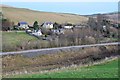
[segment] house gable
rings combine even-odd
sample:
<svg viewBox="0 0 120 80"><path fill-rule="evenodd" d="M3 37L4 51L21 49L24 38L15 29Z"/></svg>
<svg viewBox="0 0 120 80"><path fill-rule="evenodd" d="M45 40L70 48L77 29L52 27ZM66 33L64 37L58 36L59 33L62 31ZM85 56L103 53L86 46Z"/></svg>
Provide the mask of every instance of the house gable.
<svg viewBox="0 0 120 80"><path fill-rule="evenodd" d="M46 22L41 26L48 29L52 29L53 27L53 23L51 22Z"/></svg>

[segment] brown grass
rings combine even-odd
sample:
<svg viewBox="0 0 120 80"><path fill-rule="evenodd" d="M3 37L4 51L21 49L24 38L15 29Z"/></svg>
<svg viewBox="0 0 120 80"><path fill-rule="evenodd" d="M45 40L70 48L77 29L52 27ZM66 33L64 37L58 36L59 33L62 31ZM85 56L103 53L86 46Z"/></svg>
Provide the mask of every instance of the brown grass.
<svg viewBox="0 0 120 80"><path fill-rule="evenodd" d="M15 22L15 24L19 22L20 21L25 21L29 23L31 25L33 25L33 22L37 20L38 22L42 23L46 21L48 21L62 23L68 22L73 23L78 23L85 22L89 19L86 17L85 17L77 15L65 14L59 13L45 12L35 11L27 9L20 8L6 7L2 7L2 11L4 14L4 16Z"/></svg>

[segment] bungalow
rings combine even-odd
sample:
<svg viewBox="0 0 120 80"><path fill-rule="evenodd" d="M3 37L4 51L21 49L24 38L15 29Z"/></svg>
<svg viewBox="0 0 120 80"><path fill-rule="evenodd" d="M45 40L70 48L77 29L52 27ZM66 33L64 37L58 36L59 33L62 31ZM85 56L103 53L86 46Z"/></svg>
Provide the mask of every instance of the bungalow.
<svg viewBox="0 0 120 80"><path fill-rule="evenodd" d="M27 22L19 22L18 25L19 28L24 29L28 29L29 28Z"/></svg>
<svg viewBox="0 0 120 80"><path fill-rule="evenodd" d="M44 28L48 29L52 29L53 27L53 23L51 22L44 22L42 26Z"/></svg>
<svg viewBox="0 0 120 80"><path fill-rule="evenodd" d="M38 31L32 32L32 35L37 36L41 36L42 35L41 30L36 30Z"/></svg>

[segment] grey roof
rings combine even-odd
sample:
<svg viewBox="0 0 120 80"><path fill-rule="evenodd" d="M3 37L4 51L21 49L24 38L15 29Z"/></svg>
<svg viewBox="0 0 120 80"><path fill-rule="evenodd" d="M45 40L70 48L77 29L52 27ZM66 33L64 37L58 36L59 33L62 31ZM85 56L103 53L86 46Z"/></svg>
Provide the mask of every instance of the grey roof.
<svg viewBox="0 0 120 80"><path fill-rule="evenodd" d="M44 24L48 25L49 24L54 24L51 22L45 22Z"/></svg>
<svg viewBox="0 0 120 80"><path fill-rule="evenodd" d="M27 24L27 22L19 22L19 24Z"/></svg>

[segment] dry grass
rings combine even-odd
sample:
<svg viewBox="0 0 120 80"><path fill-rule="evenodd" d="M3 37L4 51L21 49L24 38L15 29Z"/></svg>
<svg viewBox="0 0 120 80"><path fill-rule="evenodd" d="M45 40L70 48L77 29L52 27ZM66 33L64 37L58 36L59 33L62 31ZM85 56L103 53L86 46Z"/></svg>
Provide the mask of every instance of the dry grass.
<svg viewBox="0 0 120 80"><path fill-rule="evenodd" d="M46 12L40 12L27 9L20 8L6 7L2 7L2 10L4 14L4 16L10 19L16 23L18 23L20 21L25 21L29 23L30 25L34 24L32 23L37 20L38 22L42 23L46 21L56 22L61 23L65 23L66 21L72 23L80 23L85 22L89 19L86 17L81 16L77 15L65 14L60 13L62 14L58 13L54 13Z"/></svg>
<svg viewBox="0 0 120 80"><path fill-rule="evenodd" d="M3 73L4 75L9 73L11 74L15 74L16 71L19 72L25 73L23 72L25 71L29 72L27 73L41 71L45 70L49 70L57 68L65 67L75 64L77 65L84 64L91 62L92 62L103 59L106 57L108 57L119 54L117 53L118 49L117 51L117 46L111 46L107 47L105 46L103 47L96 47L81 49L77 51L62 52L62 51L57 54L51 54L41 55L36 57L30 58L20 55L12 55L4 56L2 57L3 61L2 59L3 67Z"/></svg>

